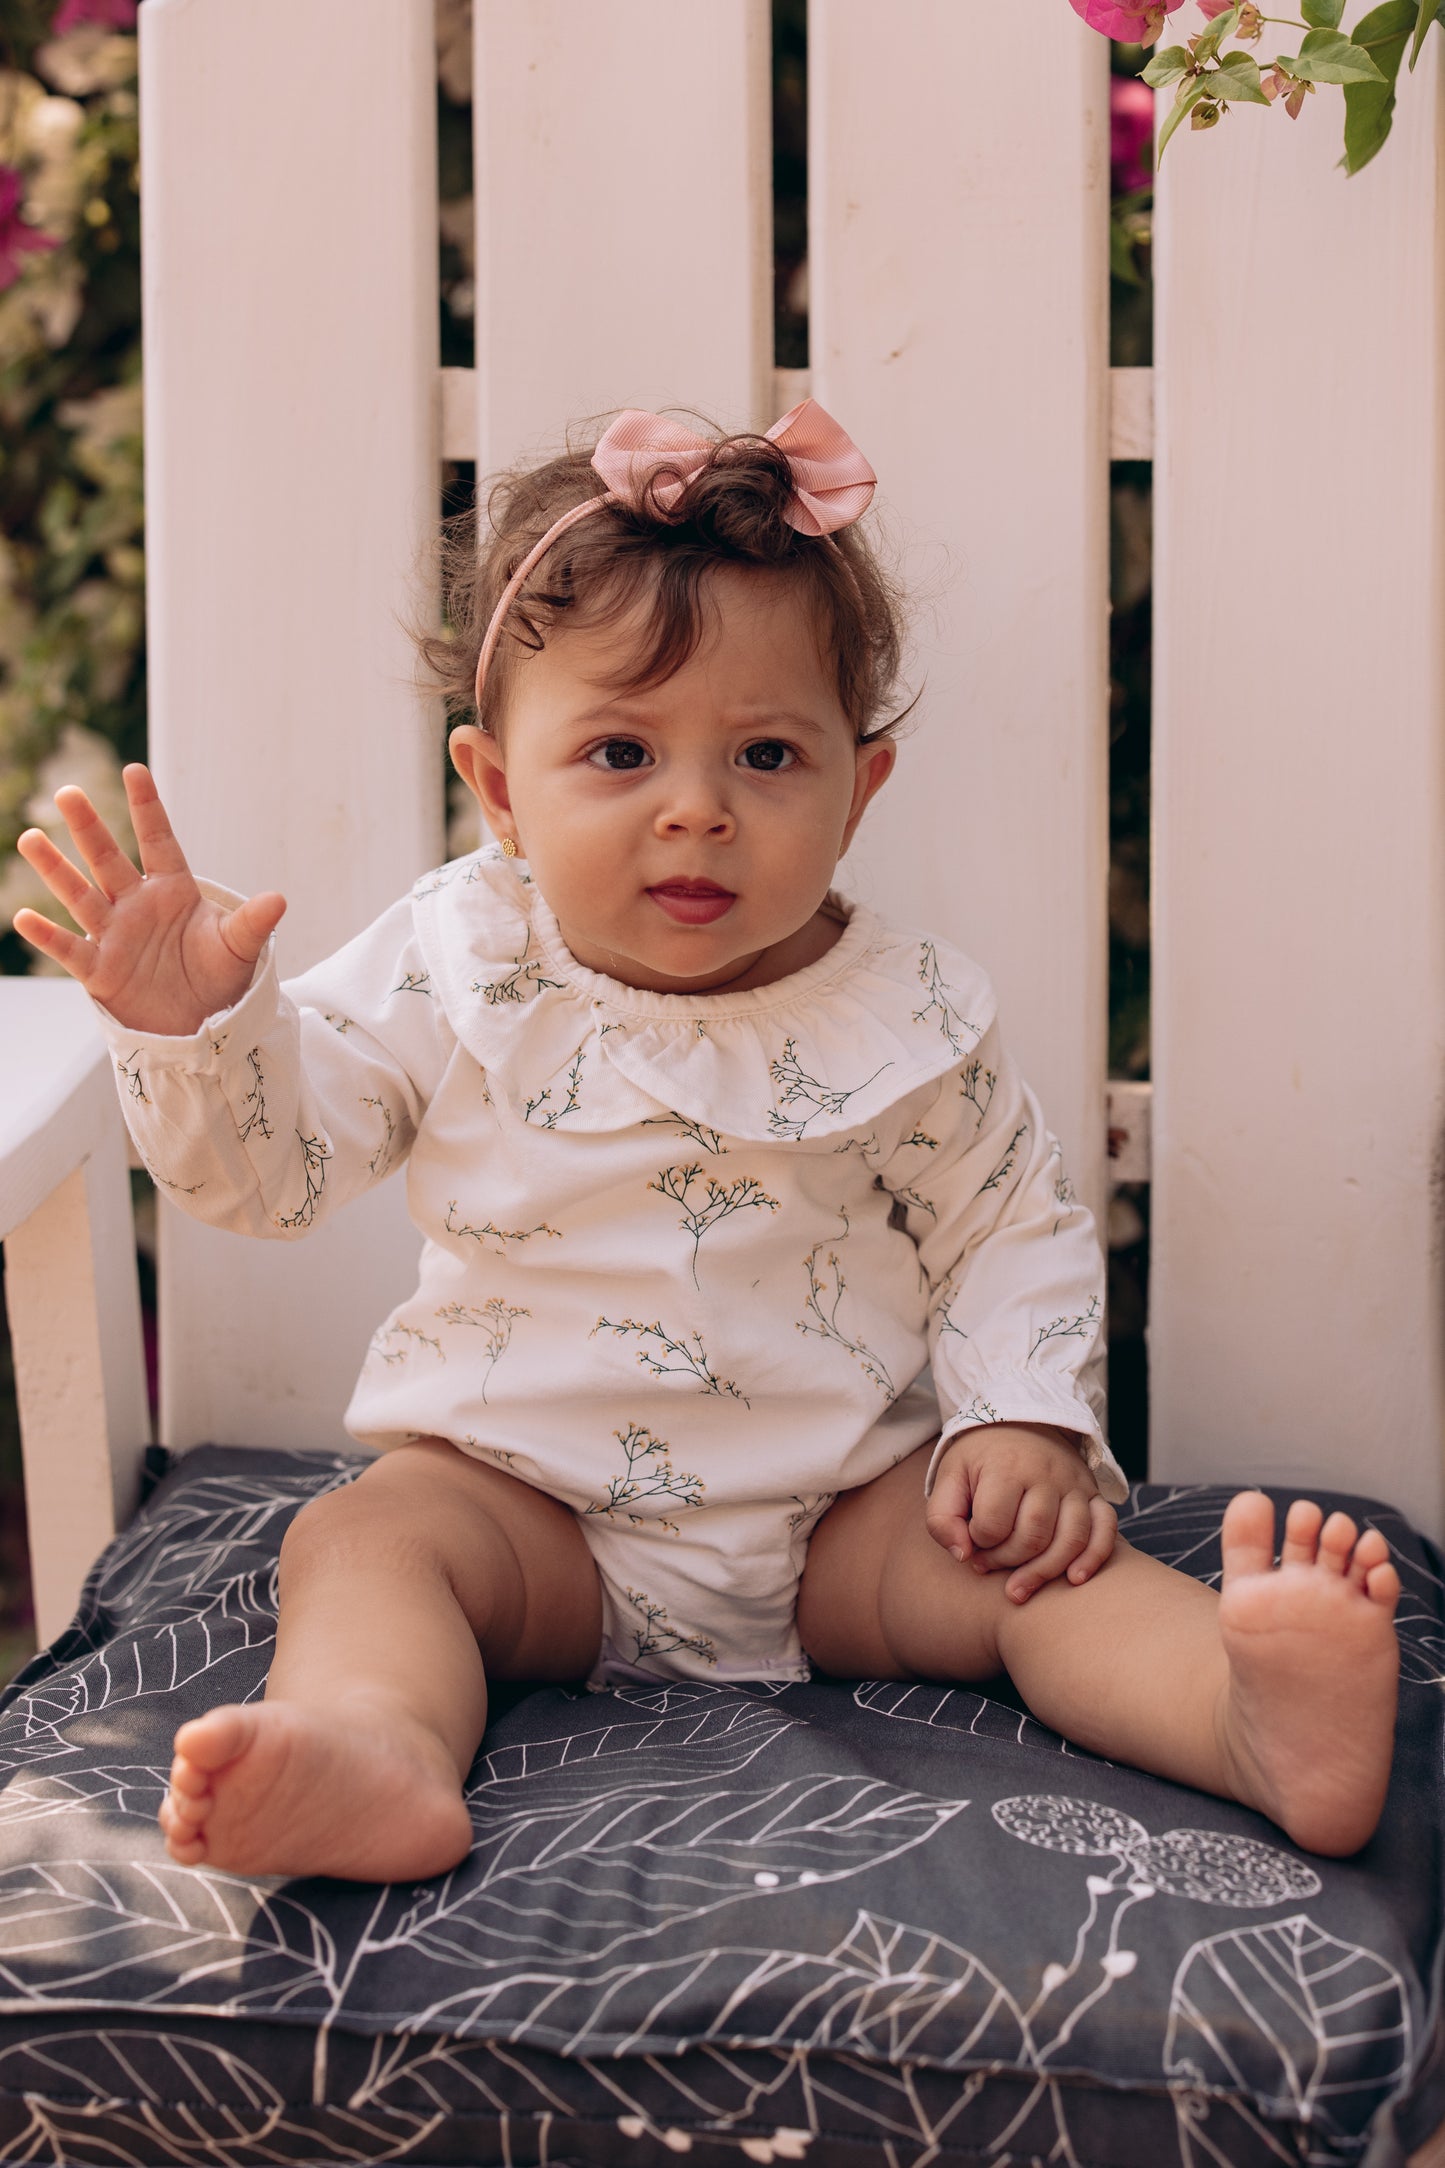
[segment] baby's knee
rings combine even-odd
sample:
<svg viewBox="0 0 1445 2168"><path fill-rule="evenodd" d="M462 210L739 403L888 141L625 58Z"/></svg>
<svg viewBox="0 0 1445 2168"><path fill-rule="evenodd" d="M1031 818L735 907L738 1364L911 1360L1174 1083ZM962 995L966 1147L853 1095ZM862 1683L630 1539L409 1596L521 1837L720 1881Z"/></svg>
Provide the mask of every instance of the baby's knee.
<svg viewBox="0 0 1445 2168"><path fill-rule="evenodd" d="M284 1533L279 1557L282 1582L331 1568L358 1567L374 1562L380 1552L390 1557L404 1557L413 1569L433 1557L435 1546L428 1540L424 1514L409 1513L386 1488L368 1483L364 1477L306 1501Z"/></svg>

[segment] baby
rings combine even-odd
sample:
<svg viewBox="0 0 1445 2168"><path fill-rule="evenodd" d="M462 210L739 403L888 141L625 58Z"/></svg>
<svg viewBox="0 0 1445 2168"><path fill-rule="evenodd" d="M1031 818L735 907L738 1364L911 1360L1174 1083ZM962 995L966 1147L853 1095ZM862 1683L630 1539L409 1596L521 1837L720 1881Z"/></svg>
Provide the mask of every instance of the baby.
<svg viewBox="0 0 1445 2168"><path fill-rule="evenodd" d="M656 416L624 413L594 446L509 478L452 587L452 635L423 644L470 721L452 731L452 760L499 842L441 867L326 963L281 986L270 951L285 902L197 884L144 767L125 771L142 875L75 788L56 798L89 878L35 829L19 845L84 936L24 911L16 929L88 987L109 1037L136 1143L174 1200L220 1228L296 1237L403 1162L424 1247L417 1290L375 1333L346 1420L380 1454L356 1481L305 1506L282 1545L277 1646L263 1704L221 1707L180 1727L161 1823L173 1858L249 1872L415 1881L454 1867L471 1841L462 1788L485 1728L488 1679L633 1683L665 1677L800 1681L812 1666L836 1675L980 1682L1006 1671L1038 1718L1091 1750L1259 1808L1306 1848L1349 1854L1377 1824L1391 1760L1399 1583L1382 1536L1301 1501L1289 1510L1277 1566L1271 1503L1244 1492L1227 1509L1220 1595L1118 1541L1113 1506L1126 1496L1092 1383L1103 1305L1102 1259L1034 1100L1000 1041L988 979L945 943L893 928L833 892L834 870L896 760L889 716L900 651L894 598L857 526L875 478L838 426L808 401L763 437L703 440Z"/></svg>

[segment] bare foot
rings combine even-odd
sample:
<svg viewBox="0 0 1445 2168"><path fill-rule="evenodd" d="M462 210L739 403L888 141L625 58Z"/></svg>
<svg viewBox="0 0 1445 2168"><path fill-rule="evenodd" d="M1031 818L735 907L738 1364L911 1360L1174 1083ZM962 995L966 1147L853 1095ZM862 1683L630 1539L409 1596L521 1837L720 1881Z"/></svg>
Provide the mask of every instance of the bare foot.
<svg viewBox="0 0 1445 2168"><path fill-rule="evenodd" d="M1238 1798L1266 1813L1305 1849L1340 1857L1354 1852L1371 1837L1383 1808L1392 1754L1399 1661L1393 1618L1401 1587L1384 1538L1376 1529L1360 1535L1349 1516L1335 1512L1326 1523L1316 1504L1299 1500L1289 1508L1279 1566L1273 1563L1274 1508L1259 1492L1245 1492L1231 1500L1222 1527L1224 1574L1218 1621L1231 1676L1221 1714L1221 1736Z"/></svg>
<svg viewBox="0 0 1445 2168"><path fill-rule="evenodd" d="M281 1700L221 1707L179 1727L168 1793L158 1815L172 1858L185 1865L206 1864L242 1873L295 1877L315 1874L374 1882L425 1880L458 1864L470 1848L471 1828L454 1765L443 1744L394 1703L366 1693L325 1708Z"/></svg>

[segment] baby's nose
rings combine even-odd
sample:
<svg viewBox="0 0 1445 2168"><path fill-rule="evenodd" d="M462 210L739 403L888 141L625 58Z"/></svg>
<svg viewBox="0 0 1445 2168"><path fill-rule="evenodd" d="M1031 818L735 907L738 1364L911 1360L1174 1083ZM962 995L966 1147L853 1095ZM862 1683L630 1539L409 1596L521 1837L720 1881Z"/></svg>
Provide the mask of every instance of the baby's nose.
<svg viewBox="0 0 1445 2168"><path fill-rule="evenodd" d="M711 780L701 776L677 780L658 811L658 825L660 833L726 835L735 825L731 809L721 789Z"/></svg>

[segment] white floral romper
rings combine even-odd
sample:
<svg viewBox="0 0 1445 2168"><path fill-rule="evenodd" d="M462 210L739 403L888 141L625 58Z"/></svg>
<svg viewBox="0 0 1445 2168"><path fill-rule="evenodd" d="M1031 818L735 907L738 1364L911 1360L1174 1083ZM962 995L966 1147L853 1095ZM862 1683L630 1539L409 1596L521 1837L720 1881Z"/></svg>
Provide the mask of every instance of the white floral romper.
<svg viewBox="0 0 1445 2168"><path fill-rule="evenodd" d="M1073 1195L1035 1101L999 1044L988 979L962 954L854 908L830 953L784 981L743 993L663 995L631 989L577 965L525 866L489 847L440 868L336 955L281 987L269 952L244 998L186 1040L126 1032L103 1012L129 1125L148 1166L184 1207L219 1228L289 1239L407 1160L409 1210L425 1238L417 1289L376 1331L345 1419L357 1439L383 1448L434 1433L565 1501L576 1511L602 1580L605 1642L595 1681L646 1674L789 1681L808 1676L793 1616L806 1539L829 1502L934 1437L1002 1418L1067 1426L1111 1499L1125 1490L1100 1428L1096 1372L1104 1285L1091 1219Z"/></svg>

